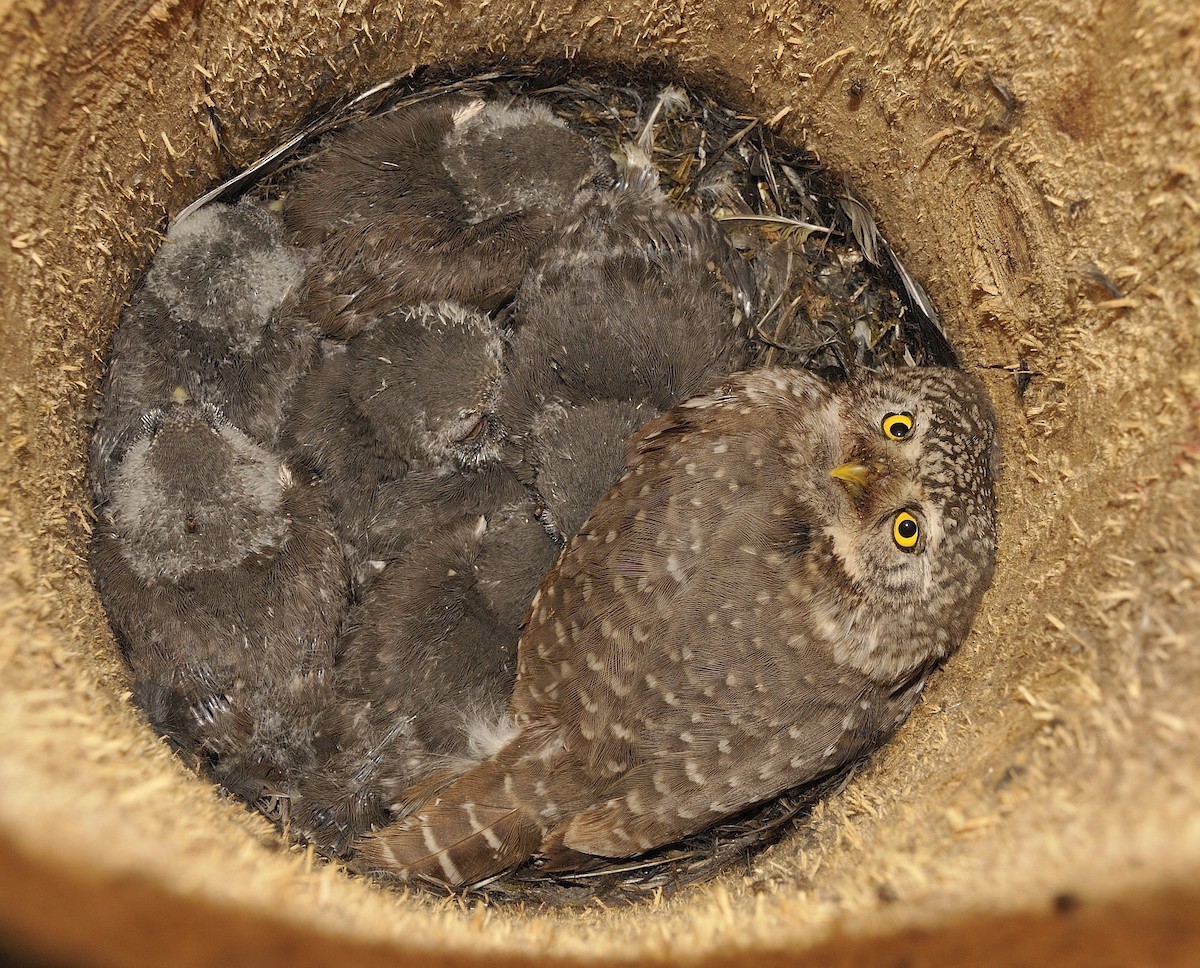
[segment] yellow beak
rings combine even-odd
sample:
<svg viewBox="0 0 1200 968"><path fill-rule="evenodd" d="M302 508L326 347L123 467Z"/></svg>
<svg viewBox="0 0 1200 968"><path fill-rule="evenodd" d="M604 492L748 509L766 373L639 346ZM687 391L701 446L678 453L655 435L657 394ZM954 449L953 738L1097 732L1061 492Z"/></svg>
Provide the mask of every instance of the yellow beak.
<svg viewBox="0 0 1200 968"><path fill-rule="evenodd" d="M873 481L880 476L880 467L876 464L868 464L858 461L849 461L834 468L829 472L831 476L851 486L852 489L857 490L864 488Z"/></svg>

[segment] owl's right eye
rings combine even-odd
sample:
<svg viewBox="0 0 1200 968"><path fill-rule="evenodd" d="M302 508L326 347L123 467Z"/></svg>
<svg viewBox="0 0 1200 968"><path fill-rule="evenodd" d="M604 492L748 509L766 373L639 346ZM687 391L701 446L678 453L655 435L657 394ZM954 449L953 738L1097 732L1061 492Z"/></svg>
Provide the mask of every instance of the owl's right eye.
<svg viewBox="0 0 1200 968"><path fill-rule="evenodd" d="M903 440L911 434L914 423L912 415L906 412L896 412L885 415L881 425L884 435L893 440Z"/></svg>
<svg viewBox="0 0 1200 968"><path fill-rule="evenodd" d="M472 445L476 443L483 437L487 424L486 414L478 413L463 415L466 425L454 442L464 445Z"/></svg>
<svg viewBox="0 0 1200 968"><path fill-rule="evenodd" d="M910 551L916 547L920 538L920 527L918 522L912 514L906 511L901 511L894 516L892 529L893 538L897 546L903 550Z"/></svg>

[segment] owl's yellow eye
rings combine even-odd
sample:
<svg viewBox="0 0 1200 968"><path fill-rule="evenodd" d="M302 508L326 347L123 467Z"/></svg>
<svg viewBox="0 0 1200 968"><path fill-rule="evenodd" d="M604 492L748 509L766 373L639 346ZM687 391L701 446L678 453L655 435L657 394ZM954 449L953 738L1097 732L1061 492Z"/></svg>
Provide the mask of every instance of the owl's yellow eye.
<svg viewBox="0 0 1200 968"><path fill-rule="evenodd" d="M920 537L920 527L915 517L907 511L901 511L893 518L893 538L898 547L906 551L914 549Z"/></svg>
<svg viewBox="0 0 1200 968"><path fill-rule="evenodd" d="M914 421L911 414L905 412L887 413L882 422L882 430L889 439L900 440L907 438L911 433Z"/></svg>

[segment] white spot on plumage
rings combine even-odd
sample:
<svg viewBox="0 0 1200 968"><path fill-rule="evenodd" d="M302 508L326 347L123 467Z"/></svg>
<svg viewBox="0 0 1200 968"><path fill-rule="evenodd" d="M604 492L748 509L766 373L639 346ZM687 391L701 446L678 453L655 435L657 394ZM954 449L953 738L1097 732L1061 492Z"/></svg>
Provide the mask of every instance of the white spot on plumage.
<svg viewBox="0 0 1200 968"><path fill-rule="evenodd" d="M619 722L614 722L609 725L609 729L612 734L619 739L625 741L632 741L634 738L634 733Z"/></svg>
<svg viewBox="0 0 1200 968"><path fill-rule="evenodd" d="M680 583L684 582L686 578L686 574L681 565L677 556L673 552L667 556L666 566L669 573L675 581Z"/></svg>

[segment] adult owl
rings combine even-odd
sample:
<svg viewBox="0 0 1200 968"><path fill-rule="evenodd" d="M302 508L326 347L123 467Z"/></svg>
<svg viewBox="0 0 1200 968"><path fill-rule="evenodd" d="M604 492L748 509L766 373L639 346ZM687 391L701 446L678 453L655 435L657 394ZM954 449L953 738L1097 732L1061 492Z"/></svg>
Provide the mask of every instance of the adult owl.
<svg viewBox="0 0 1200 968"><path fill-rule="evenodd" d="M568 869L596 858L631 857L678 840L860 758L892 734L913 708L932 669L962 643L993 572L996 542L994 483L998 460L996 421L985 390L974 376L943 369L897 369L832 385L805 371L768 368L743 373L651 421L631 439L624 472L555 563L532 605L518 651L518 679L511 706L516 733L498 752L426 796L409 814L362 843L360 866L382 877L470 885L538 856L547 869Z"/></svg>

